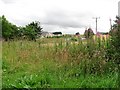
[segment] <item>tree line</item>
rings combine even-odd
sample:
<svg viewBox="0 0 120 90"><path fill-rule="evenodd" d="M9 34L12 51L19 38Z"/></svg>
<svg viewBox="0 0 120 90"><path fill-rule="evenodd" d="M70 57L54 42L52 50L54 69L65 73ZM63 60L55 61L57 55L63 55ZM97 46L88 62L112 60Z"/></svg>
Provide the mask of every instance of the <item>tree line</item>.
<svg viewBox="0 0 120 90"><path fill-rule="evenodd" d="M2 35L2 38L6 40L5 41L11 40L14 39L23 39L36 40L36 38L40 36L41 34L42 29L44 29L40 26L40 22L38 21L32 22L27 25L24 27L19 27L9 22L4 15L1 17L0 16L0 20L2 23L2 33L1 31Z"/></svg>

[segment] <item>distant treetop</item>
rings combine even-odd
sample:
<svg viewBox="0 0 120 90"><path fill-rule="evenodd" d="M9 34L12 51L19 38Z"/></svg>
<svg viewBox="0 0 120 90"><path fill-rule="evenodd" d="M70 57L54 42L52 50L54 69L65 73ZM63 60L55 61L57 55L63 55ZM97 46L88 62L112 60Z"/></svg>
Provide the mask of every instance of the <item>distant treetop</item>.
<svg viewBox="0 0 120 90"><path fill-rule="evenodd" d="M53 34L58 35L58 34L62 34L62 32L53 32Z"/></svg>

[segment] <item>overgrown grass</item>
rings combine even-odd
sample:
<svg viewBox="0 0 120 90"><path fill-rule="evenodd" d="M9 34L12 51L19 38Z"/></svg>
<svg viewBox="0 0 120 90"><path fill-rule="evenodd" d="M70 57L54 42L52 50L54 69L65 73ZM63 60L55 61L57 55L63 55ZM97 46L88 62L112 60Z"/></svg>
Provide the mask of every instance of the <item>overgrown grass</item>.
<svg viewBox="0 0 120 90"><path fill-rule="evenodd" d="M19 41L3 42L3 49L2 58L3 62L2 66L3 74L3 78L2 76L3 81L2 86L3 84L3 88L32 88L36 87L41 88L93 88L116 88L117 86L117 67L114 63L110 62L106 62L105 52L107 45L107 41L101 42L97 42L93 40L80 41L76 43L77 42L66 41L62 38L49 38L47 39L43 39L36 41L38 42L28 41Z"/></svg>

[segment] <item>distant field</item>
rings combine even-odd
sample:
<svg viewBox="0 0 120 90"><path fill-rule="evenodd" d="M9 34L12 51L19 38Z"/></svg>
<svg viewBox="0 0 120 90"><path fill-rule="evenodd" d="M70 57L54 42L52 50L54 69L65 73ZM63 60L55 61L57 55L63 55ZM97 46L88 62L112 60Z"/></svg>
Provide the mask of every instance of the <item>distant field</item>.
<svg viewBox="0 0 120 90"><path fill-rule="evenodd" d="M3 88L35 88L33 87L43 88L87 88L85 87L92 88L116 88L117 86L117 68L115 64L110 62L106 62L105 53L105 45L107 45L107 42L97 43L99 42L89 41L83 41L79 42L71 41L65 41L65 38L44 38L42 39L35 41L37 42L31 41L25 41L27 40L21 41L17 41L3 42L2 47L2 65L3 75L2 80L3 78L2 86L3 84Z"/></svg>

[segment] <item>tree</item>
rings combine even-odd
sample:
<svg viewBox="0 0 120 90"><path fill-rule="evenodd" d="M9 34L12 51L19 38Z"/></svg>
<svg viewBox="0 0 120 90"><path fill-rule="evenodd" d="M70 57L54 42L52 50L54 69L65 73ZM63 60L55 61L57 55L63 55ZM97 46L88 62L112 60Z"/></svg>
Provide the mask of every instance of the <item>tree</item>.
<svg viewBox="0 0 120 90"><path fill-rule="evenodd" d="M18 27L15 25L11 23L6 19L4 15L1 17L3 18L0 18L1 20L2 19L2 36L6 41L11 39L20 38L25 39L21 37L26 37L30 39L31 40L36 40L37 37L41 35L42 27L41 29L40 22L36 21L37 22L33 22L29 24L24 27Z"/></svg>
<svg viewBox="0 0 120 90"><path fill-rule="evenodd" d="M34 28L34 30L36 33L36 35L40 35L43 28L41 28L40 23L39 21L34 21L36 22L33 22L27 25L30 26L33 28Z"/></svg>
<svg viewBox="0 0 120 90"><path fill-rule="evenodd" d="M4 15L2 17L2 36L6 41L10 38L11 34L11 30L12 31L10 27L10 24L6 19Z"/></svg>
<svg viewBox="0 0 120 90"><path fill-rule="evenodd" d="M74 34L76 35L80 35L80 33L78 32L76 33Z"/></svg>
<svg viewBox="0 0 120 90"><path fill-rule="evenodd" d="M85 38L88 38L88 30L85 30L84 34Z"/></svg>
<svg viewBox="0 0 120 90"><path fill-rule="evenodd" d="M90 28L87 29L89 30L85 30L84 34L85 38L91 38L94 34L92 29Z"/></svg>
<svg viewBox="0 0 120 90"><path fill-rule="evenodd" d="M40 25L40 22L33 22L31 23L27 25L26 25L24 33L25 36L28 36L26 37L32 40L37 40L35 39L41 35L41 33L42 29Z"/></svg>
<svg viewBox="0 0 120 90"><path fill-rule="evenodd" d="M54 35L58 35L58 34L62 35L62 32L53 32Z"/></svg>
<svg viewBox="0 0 120 90"><path fill-rule="evenodd" d="M7 42L7 40L15 38L15 35L18 35L16 33L18 29L16 25L11 24L5 17L3 14L2 19L2 36Z"/></svg>
<svg viewBox="0 0 120 90"><path fill-rule="evenodd" d="M23 39L23 38L25 35L24 36L25 32L25 27L18 27L18 33L17 34L19 39Z"/></svg>

